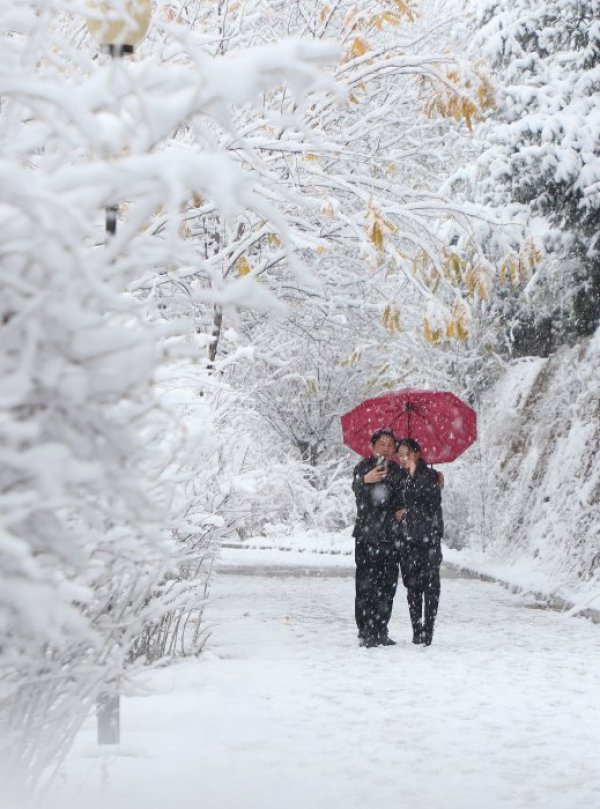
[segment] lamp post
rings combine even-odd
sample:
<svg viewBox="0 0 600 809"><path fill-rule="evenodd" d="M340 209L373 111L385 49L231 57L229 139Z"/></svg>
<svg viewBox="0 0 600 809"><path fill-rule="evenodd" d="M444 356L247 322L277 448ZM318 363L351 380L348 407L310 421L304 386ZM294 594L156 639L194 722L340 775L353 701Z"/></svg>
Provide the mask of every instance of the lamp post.
<svg viewBox="0 0 600 809"><path fill-rule="evenodd" d="M146 34L149 26L152 12L152 0L88 0L87 6L91 14L86 19L88 29L102 52L108 53L113 58L121 58L134 52L135 46L139 44ZM115 234L118 215L118 204L106 208L105 230L108 237Z"/></svg>
<svg viewBox="0 0 600 809"><path fill-rule="evenodd" d="M90 14L86 18L87 27L102 52L108 53L111 58L120 58L133 52L148 30L152 12L152 0L88 0L87 5ZM98 696L96 708L97 718L97 744L118 744L120 740L120 696L102 693ZM116 233L119 205L106 207L105 216L106 241Z"/></svg>

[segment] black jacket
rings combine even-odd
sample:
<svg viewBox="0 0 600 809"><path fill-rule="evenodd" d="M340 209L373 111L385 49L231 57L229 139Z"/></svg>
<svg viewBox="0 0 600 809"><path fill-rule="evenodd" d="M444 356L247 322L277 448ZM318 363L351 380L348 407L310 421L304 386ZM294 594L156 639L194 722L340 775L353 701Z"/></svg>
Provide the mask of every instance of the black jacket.
<svg viewBox="0 0 600 809"><path fill-rule="evenodd" d="M430 468L420 458L413 478L403 470L402 484L403 506L406 510L406 516L402 522L405 538L410 542L422 545L439 544L443 535L443 523L441 501L441 492L436 471Z"/></svg>
<svg viewBox="0 0 600 809"><path fill-rule="evenodd" d="M352 487L356 497L357 515L353 535L358 542L377 543L388 543L398 541L401 535L401 527L394 514L403 504L403 484L404 472L395 461L388 462L388 471L385 480L379 483L364 484L364 476L376 466L376 458L372 457L359 462L354 470Z"/></svg>

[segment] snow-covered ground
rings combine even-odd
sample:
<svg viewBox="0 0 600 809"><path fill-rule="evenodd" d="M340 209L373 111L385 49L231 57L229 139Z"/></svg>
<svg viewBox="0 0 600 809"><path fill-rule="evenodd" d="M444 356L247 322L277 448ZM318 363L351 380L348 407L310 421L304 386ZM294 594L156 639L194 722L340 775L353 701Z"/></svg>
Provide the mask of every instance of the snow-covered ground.
<svg viewBox="0 0 600 809"><path fill-rule="evenodd" d="M588 581L579 580L576 586L569 587L557 583L534 559L517 556L511 559L499 559L493 550L485 552L476 547L464 547L460 550L444 546L444 559L451 567L502 582L514 590L535 595L551 604L561 604L573 614L591 610L600 615L600 585L598 577ZM285 532L276 526L267 535L248 539L243 546L247 551L244 555L247 564L250 560L262 564L331 567L349 565L353 573L354 540L351 535L352 526L341 532L331 532L298 530ZM236 557L225 553L222 562L235 568Z"/></svg>
<svg viewBox="0 0 600 809"><path fill-rule="evenodd" d="M206 618L213 631L203 656L143 675L122 704L122 745L99 755L92 721L82 731L64 768L58 806L121 809L330 809L474 809L570 809L600 806L600 686L600 628L586 620L544 610L494 584L445 576L437 631L432 648L412 646L403 589L398 592L390 633L399 643L393 648L359 649L353 619L352 556L329 556L293 551L225 549Z"/></svg>

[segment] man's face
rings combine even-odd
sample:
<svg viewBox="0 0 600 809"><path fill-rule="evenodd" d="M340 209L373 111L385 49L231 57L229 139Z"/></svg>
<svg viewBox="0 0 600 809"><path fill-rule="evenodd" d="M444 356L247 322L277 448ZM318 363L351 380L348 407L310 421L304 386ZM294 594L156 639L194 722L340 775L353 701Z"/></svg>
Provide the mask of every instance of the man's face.
<svg viewBox="0 0 600 809"><path fill-rule="evenodd" d="M395 452L395 442L391 436L383 435L378 438L376 442L372 446L372 451L374 455L390 460L393 456Z"/></svg>

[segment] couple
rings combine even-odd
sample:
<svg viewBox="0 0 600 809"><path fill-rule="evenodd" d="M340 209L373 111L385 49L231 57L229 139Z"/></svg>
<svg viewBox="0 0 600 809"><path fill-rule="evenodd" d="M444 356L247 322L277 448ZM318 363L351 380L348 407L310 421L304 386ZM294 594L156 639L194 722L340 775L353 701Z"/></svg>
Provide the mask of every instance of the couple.
<svg viewBox="0 0 600 809"><path fill-rule="evenodd" d="M391 428L375 430L371 438L371 457L360 462L354 469L353 486L357 504L357 516L353 534L355 538L356 582L355 616L361 645L367 647L394 645L394 641L388 636L388 627L400 569L406 590L410 616L413 629L413 644L431 645L440 592L441 539L443 534L441 499L442 475L427 466L422 458L419 444L409 437L397 440ZM397 454L400 465L391 459Z"/></svg>

